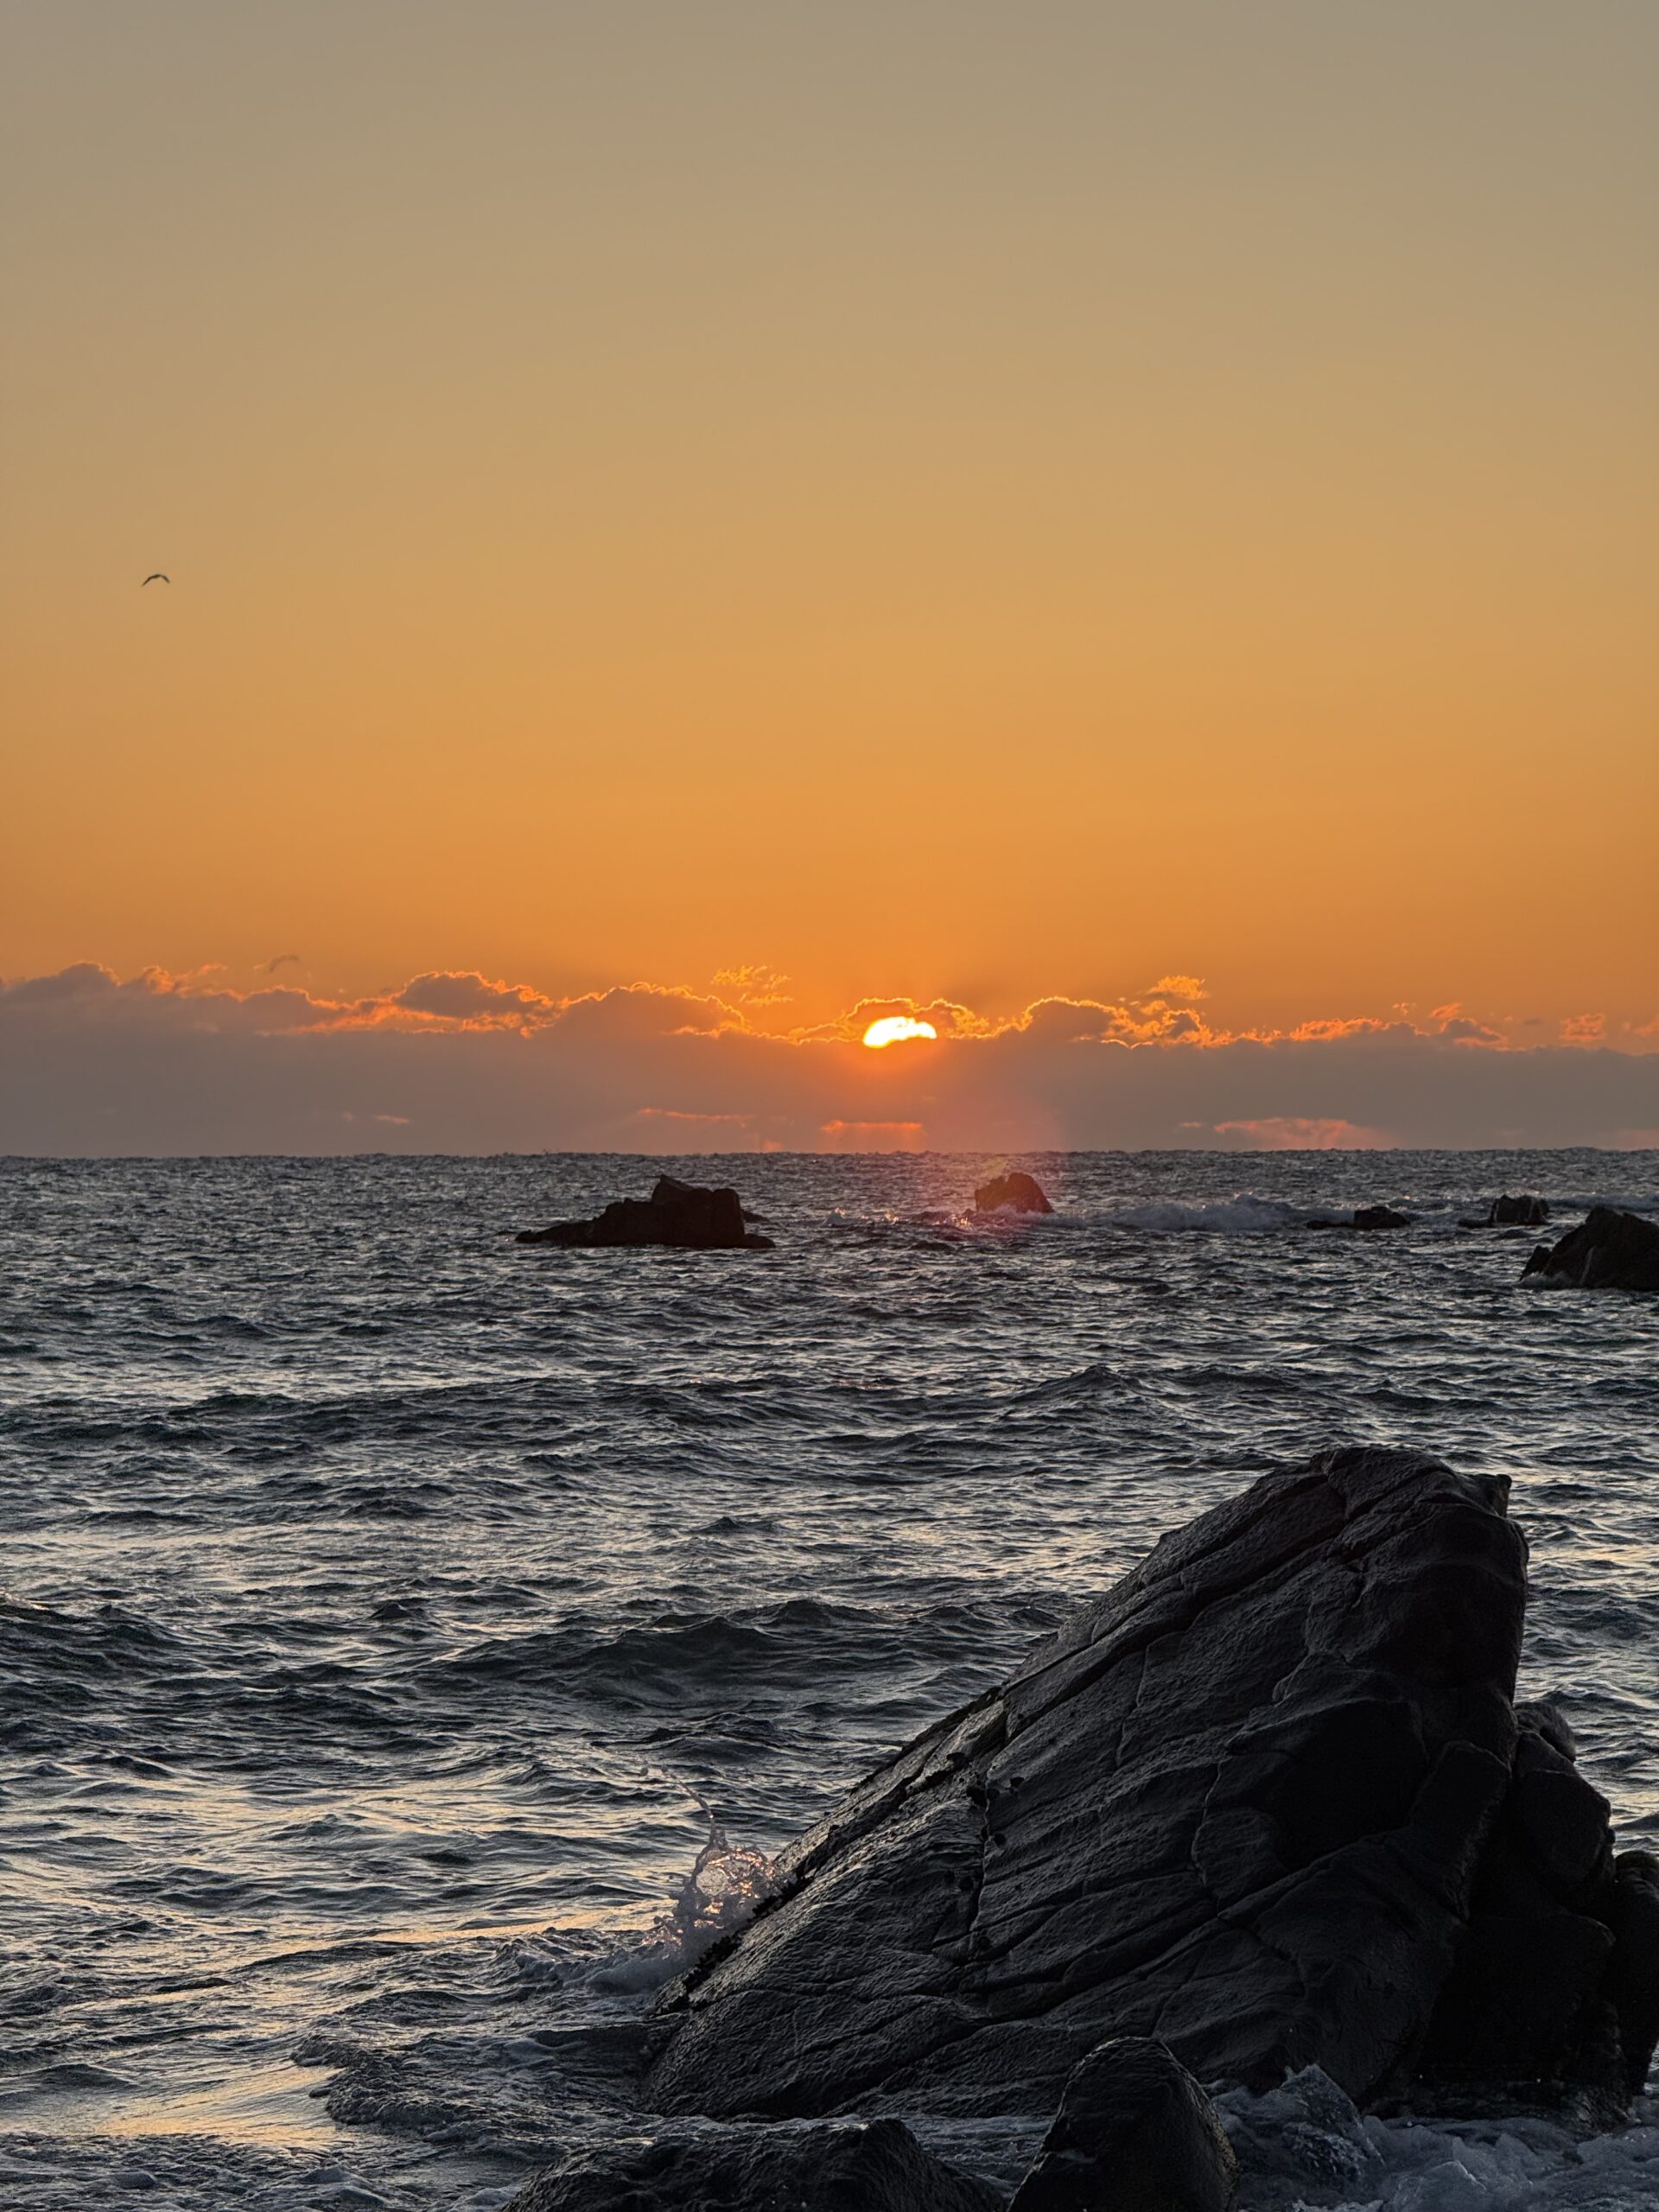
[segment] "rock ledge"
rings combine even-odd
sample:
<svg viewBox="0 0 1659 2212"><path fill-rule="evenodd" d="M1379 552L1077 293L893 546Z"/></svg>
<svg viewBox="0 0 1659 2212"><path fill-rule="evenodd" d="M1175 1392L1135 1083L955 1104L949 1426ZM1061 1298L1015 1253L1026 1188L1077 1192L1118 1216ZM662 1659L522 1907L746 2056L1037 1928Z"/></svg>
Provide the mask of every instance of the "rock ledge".
<svg viewBox="0 0 1659 2212"><path fill-rule="evenodd" d="M543 1229L519 1232L514 1241L522 1245L582 1248L658 1247L701 1249L773 1249L772 1240L751 1231L736 1191L729 1187L697 1186L665 1175L659 1177L648 1200L615 1200L592 1219L555 1223Z"/></svg>

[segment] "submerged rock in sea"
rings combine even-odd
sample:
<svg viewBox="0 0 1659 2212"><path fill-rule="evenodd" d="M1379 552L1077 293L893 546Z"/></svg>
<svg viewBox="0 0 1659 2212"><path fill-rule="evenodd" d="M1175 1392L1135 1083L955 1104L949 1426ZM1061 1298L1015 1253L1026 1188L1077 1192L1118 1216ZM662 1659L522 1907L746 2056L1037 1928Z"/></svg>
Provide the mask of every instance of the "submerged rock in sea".
<svg viewBox="0 0 1659 2212"><path fill-rule="evenodd" d="M1597 1205L1580 1226L1563 1236L1553 1247L1537 1246L1523 1270L1523 1279L1538 1276L1582 1287L1608 1288L1659 1293L1659 1225L1635 1213Z"/></svg>
<svg viewBox="0 0 1659 2212"><path fill-rule="evenodd" d="M1078 2063L1066 2080L1058 2111L1033 2166L1015 2193L1008 2212L1226 2212L1234 2197L1239 2166L1221 2121L1200 2086L1160 2042L1126 2037L1104 2044Z"/></svg>
<svg viewBox="0 0 1659 2212"><path fill-rule="evenodd" d="M1530 1779L1511 1702L1525 1599L1525 1545L1506 1515L1503 1478L1464 1476L1416 1452L1346 1448L1267 1477L1160 1542L1138 1568L999 1687L931 1729L866 1781L778 1862L775 1893L748 1926L664 1993L645 2095L659 2110L784 2117L880 2107L970 2115L1052 2109L1072 2067L1112 2037L1157 2037L1200 2079L1260 2088L1315 2065L1362 2105L1402 2094L1412 2082L1469 1927L1491 1838ZM1629 1975L1652 1994L1640 1942L1612 1936L1599 1989ZM1527 2032L1541 2060L1576 2034L1546 2017ZM1524 1938L1546 1945L1556 1905L1541 1902ZM1642 2055L1635 2029L1620 2057L1627 2079ZM1636 2022L1643 1997L1624 1999L1620 2019Z"/></svg>
<svg viewBox="0 0 1659 2212"><path fill-rule="evenodd" d="M1022 1171L1014 1171L996 1178L975 1191L975 1205L976 1211L986 1212L1005 1210L1042 1215L1052 1214L1052 1206L1036 1179Z"/></svg>
<svg viewBox="0 0 1659 2212"><path fill-rule="evenodd" d="M923 2148L903 2124L892 2119L776 2128L728 2127L626 2141L578 2152L558 2169L539 2177L512 2199L507 2212L1001 2212L1003 2198L989 2185L947 2166Z"/></svg>
<svg viewBox="0 0 1659 2212"><path fill-rule="evenodd" d="M1361 1231L1378 1231L1399 1230L1409 1226L1414 1217L1383 1205L1356 1208L1349 1219L1318 1217L1307 1221L1308 1229L1324 1230L1348 1228Z"/></svg>
<svg viewBox="0 0 1659 2212"><path fill-rule="evenodd" d="M515 1241L520 1244L591 1248L661 1246L697 1249L740 1249L770 1250L773 1241L752 1232L737 1193L733 1188L697 1186L665 1175L659 1177L648 1199L613 1201L593 1219L556 1223L542 1230L518 1232Z"/></svg>
<svg viewBox="0 0 1659 2212"><path fill-rule="evenodd" d="M1465 1229L1510 1226L1537 1226L1548 1219L1550 1209L1547 1201L1537 1193L1502 1194L1494 1199L1485 1215L1460 1220L1459 1226Z"/></svg>

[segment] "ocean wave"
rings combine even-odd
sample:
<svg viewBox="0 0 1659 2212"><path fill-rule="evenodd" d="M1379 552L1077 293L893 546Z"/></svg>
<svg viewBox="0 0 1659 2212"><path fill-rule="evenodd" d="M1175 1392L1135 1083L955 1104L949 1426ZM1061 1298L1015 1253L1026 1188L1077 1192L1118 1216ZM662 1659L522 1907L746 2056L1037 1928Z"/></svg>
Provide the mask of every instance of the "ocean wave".
<svg viewBox="0 0 1659 2212"><path fill-rule="evenodd" d="M1241 2212L1264 2206L1331 2207L1333 2212L1531 2212L1531 2208L1584 2207L1584 2212L1635 2212L1659 2196L1659 2107L1639 2107L1633 2126L1597 2135L1534 2115L1514 2113L1463 2119L1363 2117L1338 2088L1315 2066L1290 2076L1280 2088L1263 2094L1226 2092L1217 2101L1241 2165Z"/></svg>
<svg viewBox="0 0 1659 2212"><path fill-rule="evenodd" d="M703 1700L747 1688L766 1697L814 1686L830 1676L880 1678L892 1670L956 1660L1007 1638L1007 1607L944 1601L911 1613L799 1598L742 1613L665 1614L617 1630L593 1622L486 1637L462 1651L423 1663L421 1676L433 1686L488 1685L495 1693L514 1684L578 1690L586 1696L632 1704Z"/></svg>
<svg viewBox="0 0 1659 2212"><path fill-rule="evenodd" d="M589 1977L594 1988L632 1993L654 1990L696 1964L717 1942L746 1926L772 1891L777 1876L774 1859L750 1847L734 1846L715 1815L704 1808L709 1821L709 1834L670 1907L642 1939L627 1946Z"/></svg>
<svg viewBox="0 0 1659 2212"><path fill-rule="evenodd" d="M1149 1234L1166 1234L1195 1230L1230 1236L1254 1236L1302 1229L1315 1218L1352 1218L1353 1205L1319 1206L1246 1191L1225 1199L1196 1201L1163 1200L1137 1202L1109 1209L1100 1217L1108 1226Z"/></svg>

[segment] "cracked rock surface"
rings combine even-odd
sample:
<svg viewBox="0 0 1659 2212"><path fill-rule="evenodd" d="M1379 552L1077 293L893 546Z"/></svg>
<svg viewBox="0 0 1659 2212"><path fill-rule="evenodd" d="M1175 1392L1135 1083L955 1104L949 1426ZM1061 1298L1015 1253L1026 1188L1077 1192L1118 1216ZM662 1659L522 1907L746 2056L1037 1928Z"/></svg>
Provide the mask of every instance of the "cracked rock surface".
<svg viewBox="0 0 1659 2212"><path fill-rule="evenodd" d="M1659 1292L1659 1225L1641 1216L1607 1206L1592 1207L1584 1223L1559 1239L1553 1247L1538 1246L1523 1270L1523 1278L1539 1276L1585 1288L1607 1288L1649 1293Z"/></svg>
<svg viewBox="0 0 1659 2212"><path fill-rule="evenodd" d="M928 1731L868 1779L785 1857L777 1892L753 1923L664 1994L645 2101L659 2110L774 2117L884 2108L969 2115L1053 2109L1071 2068L1108 2037L1157 2037L1202 2081L1264 2087L1315 2063L1363 2106L1406 2088L1462 1943L1484 1853L1509 1799L1518 1734L1512 1699L1524 1610L1526 1554L1499 1478L1464 1476L1416 1452L1349 1448L1268 1477L1160 1541L1139 1567L997 1688Z"/></svg>

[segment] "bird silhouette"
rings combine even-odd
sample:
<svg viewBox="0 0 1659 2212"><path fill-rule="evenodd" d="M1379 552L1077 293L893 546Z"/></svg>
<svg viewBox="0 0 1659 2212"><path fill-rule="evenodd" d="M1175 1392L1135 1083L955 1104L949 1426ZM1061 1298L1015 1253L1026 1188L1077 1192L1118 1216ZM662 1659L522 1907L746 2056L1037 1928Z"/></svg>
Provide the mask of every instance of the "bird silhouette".
<svg viewBox="0 0 1659 2212"><path fill-rule="evenodd" d="M170 577L162 572L153 572L143 580L141 588L153 582L159 581L170 583Z"/></svg>

